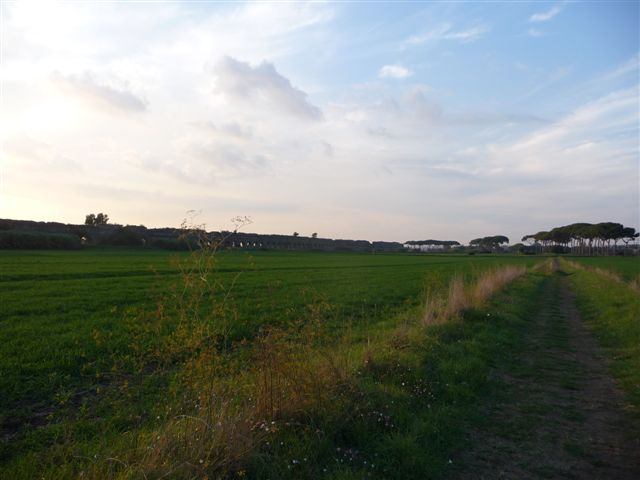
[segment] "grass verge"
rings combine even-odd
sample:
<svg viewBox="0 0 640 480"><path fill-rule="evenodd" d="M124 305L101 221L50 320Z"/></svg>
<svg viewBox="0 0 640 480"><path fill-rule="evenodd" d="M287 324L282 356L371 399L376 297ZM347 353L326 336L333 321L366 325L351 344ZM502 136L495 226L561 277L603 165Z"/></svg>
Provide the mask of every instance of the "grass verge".
<svg viewBox="0 0 640 480"><path fill-rule="evenodd" d="M565 261L567 270L572 273L570 278L575 291L577 304L583 318L594 333L610 361L611 372L617 378L626 394L636 415L640 415L640 300L635 286L626 284L608 273L600 270L585 269Z"/></svg>

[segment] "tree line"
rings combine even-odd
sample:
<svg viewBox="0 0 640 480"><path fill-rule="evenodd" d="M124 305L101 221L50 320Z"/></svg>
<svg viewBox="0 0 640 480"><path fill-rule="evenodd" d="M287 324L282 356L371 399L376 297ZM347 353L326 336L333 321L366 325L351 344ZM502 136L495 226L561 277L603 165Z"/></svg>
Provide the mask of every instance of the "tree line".
<svg viewBox="0 0 640 480"><path fill-rule="evenodd" d="M419 249L424 246L434 250L448 250L453 247L460 247L455 250L458 252L467 252L471 254L480 253L505 252L507 244L509 243L509 238L503 235L495 235L472 239L467 247L463 246L458 241L451 241L435 240L431 239L427 240L413 240L404 242L404 245L410 248Z"/></svg>
<svg viewBox="0 0 640 480"><path fill-rule="evenodd" d="M637 239L640 234L632 227L626 227L619 223L611 222L602 222L597 224L579 223L556 227L548 231L541 231L534 234L525 235L521 241L528 242L538 253L548 253L552 252L559 253L565 252L582 255L615 255L618 251L618 243L623 242L626 246Z"/></svg>

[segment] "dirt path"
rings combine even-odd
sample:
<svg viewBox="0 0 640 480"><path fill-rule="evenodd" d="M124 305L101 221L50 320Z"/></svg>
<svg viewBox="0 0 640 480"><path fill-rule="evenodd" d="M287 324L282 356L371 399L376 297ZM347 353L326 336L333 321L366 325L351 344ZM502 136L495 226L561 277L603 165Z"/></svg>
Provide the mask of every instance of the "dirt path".
<svg viewBox="0 0 640 480"><path fill-rule="evenodd" d="M640 479L640 426L626 413L623 396L608 373L606 365L597 345L581 321L567 277L560 273L546 281L526 344L507 371L496 371L497 380L504 385L497 400L483 412L488 419L486 430L469 432L472 448L453 459L461 467L453 477L461 479L528 479L549 478L627 480Z"/></svg>

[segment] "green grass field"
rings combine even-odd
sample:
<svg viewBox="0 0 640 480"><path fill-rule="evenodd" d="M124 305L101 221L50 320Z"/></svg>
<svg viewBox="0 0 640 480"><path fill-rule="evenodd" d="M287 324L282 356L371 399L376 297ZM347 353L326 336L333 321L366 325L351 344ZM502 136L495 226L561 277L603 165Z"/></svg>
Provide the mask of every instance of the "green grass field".
<svg viewBox="0 0 640 480"><path fill-rule="evenodd" d="M60 389L81 388L87 378L112 367L107 356L117 350L126 350L130 341L126 330L119 328L128 307L153 306L170 288L183 282L177 264L180 256L160 251L110 249L78 252L0 252L0 276L2 312L0 388L4 393L0 407L0 413L7 414L16 402L37 402L53 399ZM236 339L253 336L258 328L266 324L283 326L304 319L307 307L315 302L329 302L337 322L358 321L374 322L392 312L419 305L427 279L445 284L456 271L471 276L486 268L505 262L532 263L529 259L514 258L497 260L489 257L442 257L428 256L257 252L252 254L236 253L220 255L216 274L227 289L236 278L230 294L235 314L230 335ZM95 332L109 339L97 345L93 337Z"/></svg>
<svg viewBox="0 0 640 480"><path fill-rule="evenodd" d="M448 455L462 444L461 425L474 419L475 402L490 390L489 368L509 357L527 328L522 319L533 310L544 273L535 273L520 281L488 311L464 313L468 321L425 327L421 324L425 299L451 295L450 284L457 277L470 285L485 272L507 265L531 266L545 259L529 257L287 252L224 252L216 255L214 264L203 266L203 257L152 250L111 248L64 252L0 251L0 425L0 477L93 478L191 478L247 476L254 478L446 478ZM217 445L204 452L202 445Z"/></svg>
<svg viewBox="0 0 640 480"><path fill-rule="evenodd" d="M640 257L605 256L603 257L571 257L571 260L588 267L599 268L612 271L621 277L624 281L631 281L640 277Z"/></svg>

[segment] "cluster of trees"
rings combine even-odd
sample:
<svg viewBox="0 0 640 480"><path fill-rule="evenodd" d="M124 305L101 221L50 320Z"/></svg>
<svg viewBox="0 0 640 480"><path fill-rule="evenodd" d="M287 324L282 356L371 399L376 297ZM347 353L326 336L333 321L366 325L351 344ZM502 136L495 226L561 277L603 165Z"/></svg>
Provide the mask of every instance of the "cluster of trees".
<svg viewBox="0 0 640 480"><path fill-rule="evenodd" d="M639 234L633 227L626 227L619 223L611 222L604 222L596 224L582 223L576 223L554 228L549 231L541 231L534 234L526 235L522 238L522 242L527 242L539 253L550 252L559 253L568 252L583 255L601 255L616 254L618 250L618 244L621 240L626 246L638 238Z"/></svg>
<svg viewBox="0 0 640 480"><path fill-rule="evenodd" d="M509 238L503 235L497 235L495 236L490 236L479 238L474 239L469 242L469 246L473 247L491 250L494 250L499 248L503 245L509 244Z"/></svg>
<svg viewBox="0 0 640 480"><path fill-rule="evenodd" d="M106 225L109 220L109 215L102 213L94 214L92 213L85 216L85 225L89 225L93 226L100 225Z"/></svg>

